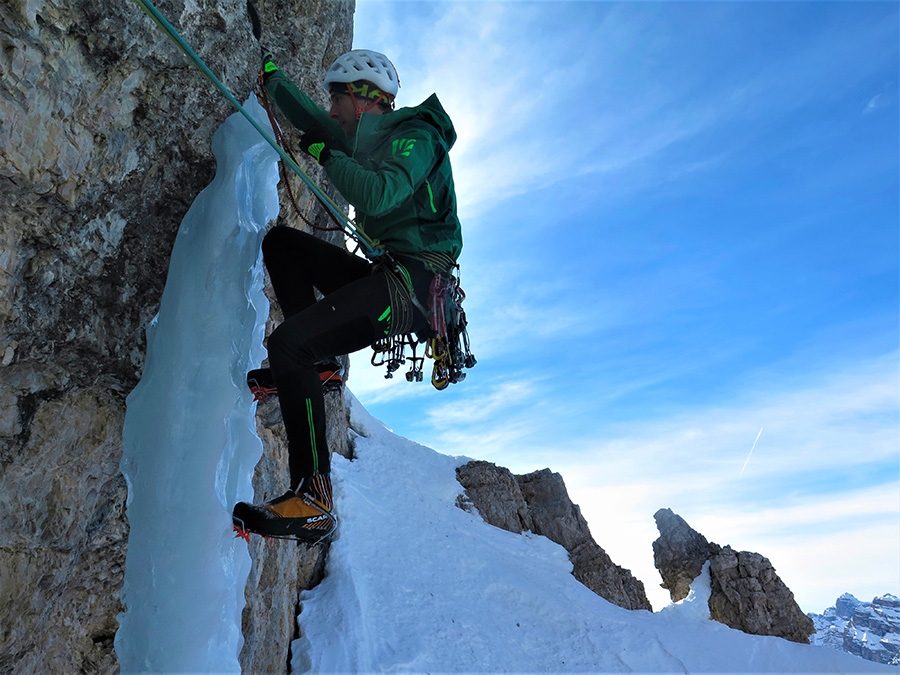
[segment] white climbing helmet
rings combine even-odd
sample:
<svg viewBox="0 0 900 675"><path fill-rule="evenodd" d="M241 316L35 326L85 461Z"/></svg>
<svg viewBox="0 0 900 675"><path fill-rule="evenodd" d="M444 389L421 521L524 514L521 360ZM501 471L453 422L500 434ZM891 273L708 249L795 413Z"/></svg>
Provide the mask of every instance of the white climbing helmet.
<svg viewBox="0 0 900 675"><path fill-rule="evenodd" d="M384 54L370 50L361 49L348 52L337 58L327 72L324 81L326 89L333 83L351 83L364 80L376 85L384 93L393 98L397 95L399 87L399 78L396 70L391 62Z"/></svg>

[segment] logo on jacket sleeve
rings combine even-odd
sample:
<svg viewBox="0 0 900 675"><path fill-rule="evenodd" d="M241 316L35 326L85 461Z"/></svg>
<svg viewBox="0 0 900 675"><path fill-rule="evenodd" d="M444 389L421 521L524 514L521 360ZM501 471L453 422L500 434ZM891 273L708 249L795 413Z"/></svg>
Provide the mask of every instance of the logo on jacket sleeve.
<svg viewBox="0 0 900 675"><path fill-rule="evenodd" d="M392 156L398 156L409 157L416 143L416 139L397 139L392 142Z"/></svg>

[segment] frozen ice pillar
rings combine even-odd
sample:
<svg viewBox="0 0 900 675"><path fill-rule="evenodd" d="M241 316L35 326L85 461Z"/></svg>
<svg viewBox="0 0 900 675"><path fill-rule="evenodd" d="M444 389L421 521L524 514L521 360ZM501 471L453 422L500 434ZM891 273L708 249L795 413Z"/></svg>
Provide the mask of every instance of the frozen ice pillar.
<svg viewBox="0 0 900 675"><path fill-rule="evenodd" d="M127 400L122 471L128 482L127 516L130 528L123 593L124 611L114 643L122 672L240 672L238 656L242 644L241 615L250 560L245 542L234 539L229 512L236 501L252 499L251 477L263 449L255 431L255 406L244 382L247 370L258 365L264 355L262 343L269 305L262 291L261 241L268 222L278 214L277 155L240 114L231 115L213 137L213 151L218 161L215 179L195 200L180 226L158 315L147 329L147 356L142 379ZM268 129L265 113L252 97L246 107Z"/></svg>

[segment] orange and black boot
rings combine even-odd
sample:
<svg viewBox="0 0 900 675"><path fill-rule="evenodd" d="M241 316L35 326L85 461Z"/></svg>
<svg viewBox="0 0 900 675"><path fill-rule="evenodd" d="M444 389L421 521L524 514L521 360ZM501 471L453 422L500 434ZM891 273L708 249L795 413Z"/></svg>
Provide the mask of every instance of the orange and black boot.
<svg viewBox="0 0 900 675"><path fill-rule="evenodd" d="M336 519L333 513L333 501L330 476L321 474L307 479L297 491L289 490L282 496L259 505L254 505L240 502L233 509L233 524L238 535L247 538L250 532L270 537L294 539L310 543L316 542L332 534L336 527Z"/></svg>
<svg viewBox="0 0 900 675"><path fill-rule="evenodd" d="M261 368L252 370L247 373L247 383L250 390L254 397L254 401L266 402L269 396L277 395L277 388L269 368Z"/></svg>

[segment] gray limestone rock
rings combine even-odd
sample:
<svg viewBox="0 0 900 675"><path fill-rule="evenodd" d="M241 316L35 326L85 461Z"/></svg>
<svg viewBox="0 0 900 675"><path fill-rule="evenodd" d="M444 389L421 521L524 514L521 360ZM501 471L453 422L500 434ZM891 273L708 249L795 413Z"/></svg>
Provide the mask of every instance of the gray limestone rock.
<svg viewBox="0 0 900 675"><path fill-rule="evenodd" d="M706 538L694 530L679 516L668 509L660 509L654 516L660 536L652 545L654 556L654 563L663 579L662 587L669 591L673 602L677 602L687 597L692 582L699 574L712 553L712 548Z"/></svg>
<svg viewBox="0 0 900 675"><path fill-rule="evenodd" d="M71 391L37 405L28 425L29 434L13 457L3 463L0 496L0 510L5 528L0 551L0 672L32 673L59 672L111 672L118 667L113 651L113 639L118 626L115 616L123 609L118 597L124 577L125 547L128 530L124 515L126 484L117 467L116 452L120 445L123 412L109 393L100 389Z"/></svg>
<svg viewBox="0 0 900 675"><path fill-rule="evenodd" d="M843 634L843 650L871 661L896 666L900 665L900 645L897 638L900 633L900 598L888 594L873 599L871 603L861 603L855 608Z"/></svg>
<svg viewBox="0 0 900 675"><path fill-rule="evenodd" d="M114 644L128 529L124 514L126 485L118 470L126 396L140 379L146 346L144 328L157 312L177 228L193 200L215 175L211 136L233 108L134 3L105 0L9 0L0 4L0 283L0 517L5 525L0 555L0 672L117 672ZM325 68L351 44L354 0L297 4L283 0L258 0L266 42L285 71L324 102L320 81ZM244 0L171 0L163 5L169 19L239 100L252 93L259 64L259 47L251 32ZM266 574L274 595L281 583L295 605L294 580ZM297 190L299 205L315 221L323 217L306 192ZM268 571L294 564L271 555L260 565ZM297 226L301 219L285 208L279 222ZM337 445L346 444L346 426L335 429ZM304 168L319 181L322 171L312 162Z"/></svg>
<svg viewBox="0 0 900 675"><path fill-rule="evenodd" d="M573 566L573 575L590 589L611 602L627 609L641 609L652 610L642 582L633 576L630 571L615 564L604 550L594 541L587 523L578 506L572 503L561 475L545 469L516 477L527 503L534 526L534 532L545 536L566 548Z"/></svg>
<svg viewBox="0 0 900 675"><path fill-rule="evenodd" d="M900 598L890 594L874 598L871 602L862 602L851 594L845 593L837 599L834 606L826 609L822 614L811 613L807 615L813 620L817 632L811 638L811 644L823 646L846 652L874 662L896 666L900 664L900 644L896 638L900 633Z"/></svg>
<svg viewBox="0 0 900 675"><path fill-rule="evenodd" d="M772 635L801 643L808 643L810 635L815 632L812 620L801 611L792 593L780 578L769 560L758 553L746 552L736 552L726 546L710 558L711 595L709 602L711 618L734 628L756 635Z"/></svg>
<svg viewBox="0 0 900 675"><path fill-rule="evenodd" d="M536 533L541 534L561 545L570 552L592 538L587 523L583 517L579 508L571 502L561 475L546 469L516 477L528 505Z"/></svg>
<svg viewBox="0 0 900 675"><path fill-rule="evenodd" d="M518 534L527 530L546 537L566 548L573 566L573 575L584 585L611 602L628 609L651 609L642 583L632 576L630 572L614 564L606 553L593 539L579 508L571 502L561 476L546 469L522 476L515 476L507 469L482 461L473 461L457 469L457 477L465 491L467 499L487 523Z"/></svg>
<svg viewBox="0 0 900 675"><path fill-rule="evenodd" d="M845 593L836 600L834 609L837 616L847 620L851 619L857 607L861 604L859 600L849 593Z"/></svg>
<svg viewBox="0 0 900 675"><path fill-rule="evenodd" d="M473 461L457 469L457 479L464 488L470 502L486 522L499 528L516 533L533 530L533 526L527 505L514 475L507 469L485 461Z"/></svg>
<svg viewBox="0 0 900 675"><path fill-rule="evenodd" d="M674 602L686 597L690 584L699 574L708 559L710 563L711 596L709 600L710 618L747 633L780 637L796 642L807 643L814 630L813 621L801 611L789 589L778 576L770 561L758 553L740 552L709 542L669 509L662 509L654 515L661 535L653 544L655 562L664 580L663 587L669 590Z"/></svg>

